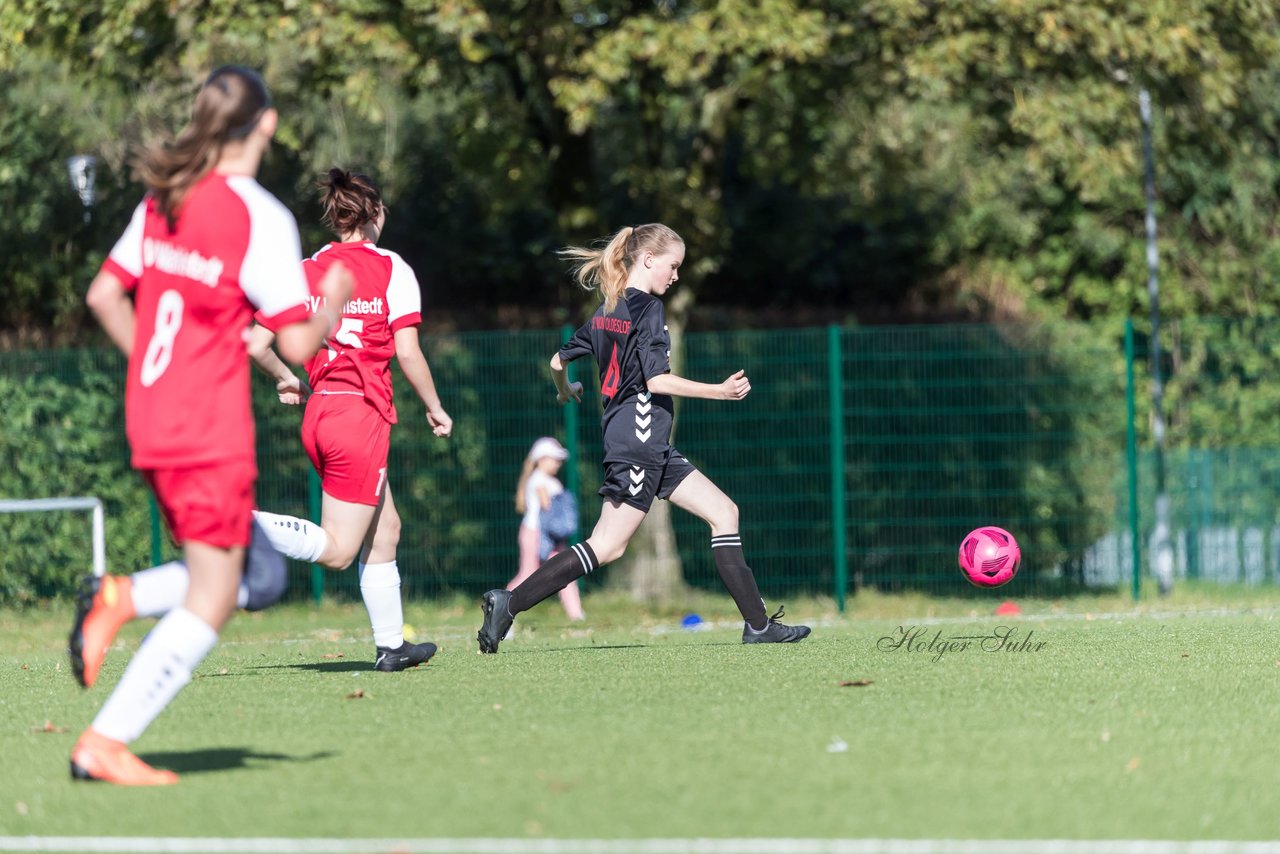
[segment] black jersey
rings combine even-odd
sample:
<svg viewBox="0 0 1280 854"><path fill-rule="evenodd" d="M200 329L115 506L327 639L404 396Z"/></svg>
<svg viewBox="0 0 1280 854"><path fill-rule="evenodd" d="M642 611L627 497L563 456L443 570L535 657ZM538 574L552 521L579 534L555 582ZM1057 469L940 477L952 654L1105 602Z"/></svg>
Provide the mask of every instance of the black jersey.
<svg viewBox="0 0 1280 854"><path fill-rule="evenodd" d="M628 288L611 313L605 314L603 304L559 351L560 360L566 363L588 354L594 355L599 369L603 402L602 428L605 463L621 462L645 466L662 465L668 452L673 418L673 402L669 395L652 394L647 390L646 379L670 371L670 342L661 301L650 294Z"/></svg>

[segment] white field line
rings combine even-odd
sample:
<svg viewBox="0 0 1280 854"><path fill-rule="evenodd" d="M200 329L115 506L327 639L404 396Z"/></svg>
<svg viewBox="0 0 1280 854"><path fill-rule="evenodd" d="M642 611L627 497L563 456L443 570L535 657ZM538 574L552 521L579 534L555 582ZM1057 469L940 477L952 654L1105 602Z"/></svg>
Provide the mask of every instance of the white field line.
<svg viewBox="0 0 1280 854"><path fill-rule="evenodd" d="M1097 840L858 839L747 838L741 839L690 838L684 839L566 839L476 838L372 839L189 837L82 837L0 836L0 852L81 852L85 854L136 852L140 854L369 854L1278 854L1280 843L1252 841Z"/></svg>

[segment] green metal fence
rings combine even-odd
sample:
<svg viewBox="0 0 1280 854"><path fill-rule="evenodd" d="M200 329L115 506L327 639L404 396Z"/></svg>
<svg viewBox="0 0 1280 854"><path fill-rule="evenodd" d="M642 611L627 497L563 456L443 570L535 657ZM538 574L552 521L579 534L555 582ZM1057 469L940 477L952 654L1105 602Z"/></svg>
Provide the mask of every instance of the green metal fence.
<svg viewBox="0 0 1280 854"><path fill-rule="evenodd" d="M1084 325L825 328L699 333L684 336L683 374L710 382L746 368L754 389L744 402L680 401L675 444L740 505L745 548L767 598L790 592L828 594L841 603L863 586L962 594L969 590L954 566L962 534L981 524L997 524L1016 533L1023 547L1024 567L1009 595L1057 595L1091 587L1131 587L1143 574L1141 548L1154 502L1145 337L1123 321ZM581 407L557 407L546 367L566 330L429 336L425 346L456 430L449 441L433 438L420 408L398 376L400 424L393 430L389 481L404 523L399 561L408 595L474 592L504 583L515 571L517 520L511 500L523 457L537 436L557 435L573 453L562 477L580 496L587 531L599 510L599 397L591 394ZM1274 322L1205 320L1169 325L1170 448L1166 456L1179 574L1227 582L1275 583L1280 555L1274 488L1280 477L1280 395L1270 388L1278 357ZM122 360L108 351L0 353L0 497L98 495L107 504L108 560L113 571L130 571L176 552L155 530L147 492L129 468L122 427ZM64 592L88 564L88 525L71 515L0 517L0 601L30 601ZM314 517L319 495L297 437L301 410L277 405L270 383L258 376L254 386L259 425L259 505L269 510ZM674 526L685 578L697 587L717 587L705 524L676 511ZM355 574L318 574L296 565L294 595L355 593ZM589 389L598 384L587 365L572 368ZM607 567L589 585L609 583Z"/></svg>

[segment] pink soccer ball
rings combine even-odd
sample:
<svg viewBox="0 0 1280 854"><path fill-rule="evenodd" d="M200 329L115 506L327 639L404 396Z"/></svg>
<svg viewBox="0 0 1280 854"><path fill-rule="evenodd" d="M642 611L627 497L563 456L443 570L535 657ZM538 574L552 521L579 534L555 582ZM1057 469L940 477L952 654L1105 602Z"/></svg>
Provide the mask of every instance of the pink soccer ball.
<svg viewBox="0 0 1280 854"><path fill-rule="evenodd" d="M1007 530L992 526L983 526L972 531L964 537L959 550L959 565L966 579L976 586L986 588L1000 587L1013 579L1019 569L1021 557L1020 549L1014 537Z"/></svg>

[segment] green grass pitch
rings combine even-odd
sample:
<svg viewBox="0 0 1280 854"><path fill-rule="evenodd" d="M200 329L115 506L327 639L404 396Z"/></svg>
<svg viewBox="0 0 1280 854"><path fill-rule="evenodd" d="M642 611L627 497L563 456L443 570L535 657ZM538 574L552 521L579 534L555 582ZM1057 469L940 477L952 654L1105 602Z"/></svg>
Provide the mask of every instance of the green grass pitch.
<svg viewBox="0 0 1280 854"><path fill-rule="evenodd" d="M73 742L115 683L148 624L130 626L111 653L99 685L86 692L73 683L63 654L70 607L0 615L0 836L656 838L731 837L972 839L1269 839L1277 836L1275 768L1280 746L1280 653L1275 605L1205 609L1170 603L1023 604L1026 617L996 618L986 601L860 599L840 618L821 600L789 604L789 621L816 620L812 638L790 646L742 646L727 596L697 601L716 628L695 633L679 629L679 609L646 613L603 595L587 599L589 628L570 627L551 603L518 621L519 636L493 657L475 653L479 606L469 601L410 605L408 617L420 638L436 638L443 648L431 665L401 674L375 674L365 614L357 605L293 606L235 619L194 680L134 747L141 757L183 775L173 789L131 790L69 781L66 762ZM1016 631L994 652L1001 625Z"/></svg>

